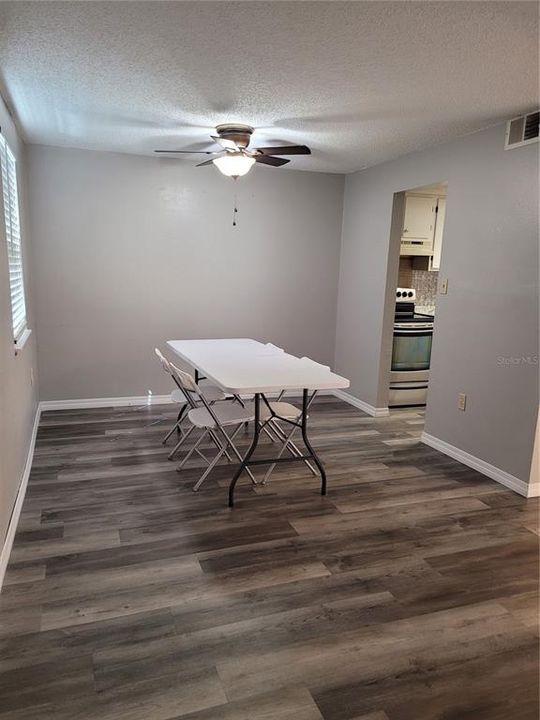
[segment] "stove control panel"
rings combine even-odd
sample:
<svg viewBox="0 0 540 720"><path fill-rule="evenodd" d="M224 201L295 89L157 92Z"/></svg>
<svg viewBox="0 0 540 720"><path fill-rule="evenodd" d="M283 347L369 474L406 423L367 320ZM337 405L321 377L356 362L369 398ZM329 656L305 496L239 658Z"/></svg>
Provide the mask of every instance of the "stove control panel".
<svg viewBox="0 0 540 720"><path fill-rule="evenodd" d="M411 288L399 288L399 286L396 290L396 302L404 301L409 302L414 302L416 299L416 293L415 289Z"/></svg>

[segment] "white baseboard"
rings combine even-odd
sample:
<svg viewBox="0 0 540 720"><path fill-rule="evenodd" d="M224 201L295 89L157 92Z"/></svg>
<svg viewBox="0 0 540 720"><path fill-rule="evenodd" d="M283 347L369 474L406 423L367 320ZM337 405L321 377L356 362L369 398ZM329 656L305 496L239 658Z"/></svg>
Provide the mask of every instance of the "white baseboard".
<svg viewBox="0 0 540 720"><path fill-rule="evenodd" d="M90 398L41 401L40 406L42 411L94 408L109 407L133 406L154 405L172 403L170 395L154 395L151 394L143 396L107 397L103 398Z"/></svg>
<svg viewBox="0 0 540 720"><path fill-rule="evenodd" d="M375 417L382 417L390 415L388 407L383 407L377 408L361 400L342 390L336 390L332 393L340 399L363 411L369 415Z"/></svg>
<svg viewBox="0 0 540 720"><path fill-rule="evenodd" d="M12 548L19 519L25 497L27 486L32 464L37 433L41 412L41 407L39 403L35 415L32 430L30 442L21 480L3 546L0 555L0 591L1 591Z"/></svg>
<svg viewBox="0 0 540 720"><path fill-rule="evenodd" d="M427 445L457 460L463 464L474 469L525 497L531 497L538 496L540 488L532 486L507 472L440 439L427 433L423 432L421 436L421 441Z"/></svg>

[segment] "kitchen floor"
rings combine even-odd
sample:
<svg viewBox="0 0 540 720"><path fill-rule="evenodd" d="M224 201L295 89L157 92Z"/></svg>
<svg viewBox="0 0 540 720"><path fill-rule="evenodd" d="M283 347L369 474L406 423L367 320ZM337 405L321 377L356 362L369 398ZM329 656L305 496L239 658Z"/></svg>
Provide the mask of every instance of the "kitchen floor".
<svg viewBox="0 0 540 720"><path fill-rule="evenodd" d="M399 409L386 418L372 418L337 400L323 397L312 406L310 436L328 469L329 495L319 496L319 482L302 466L280 466L267 487L254 487L245 478L238 486L234 511L226 507L226 490L232 468L222 464L197 495L190 488L202 470L195 461L179 476L160 441L175 414L172 406L46 412L42 415L32 473L0 605L0 720L354 720L538 720L538 502L527 500L419 442L424 420L421 410Z"/></svg>

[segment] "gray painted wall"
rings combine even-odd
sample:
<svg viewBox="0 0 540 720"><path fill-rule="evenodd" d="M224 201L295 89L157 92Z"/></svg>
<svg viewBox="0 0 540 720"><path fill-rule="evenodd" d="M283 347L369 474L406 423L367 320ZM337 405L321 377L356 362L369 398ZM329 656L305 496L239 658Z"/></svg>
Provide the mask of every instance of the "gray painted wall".
<svg viewBox="0 0 540 720"><path fill-rule="evenodd" d="M35 343L35 331L22 349L15 357L11 322L9 276L3 209L3 200L0 193L0 549L3 544L26 461L37 404L37 372L33 387L31 383L31 368L37 371ZM21 208L21 228L25 266L26 304L30 327L34 328L32 308L30 268L27 261L30 250L26 205L25 148L18 138L16 130L3 104L0 99L0 127L12 151L16 157Z"/></svg>
<svg viewBox="0 0 540 720"><path fill-rule="evenodd" d="M538 364L520 359L538 356L538 144L509 151L503 151L505 126L501 125L346 177L335 359L336 370L351 379L351 394L375 406L386 406L391 343L392 292L387 292L386 279L388 270L394 283L398 249L389 242L394 192L448 180L448 199L440 278L449 278L449 295L438 297L426 426L426 432L528 482L538 404ZM457 410L458 392L468 393L467 412Z"/></svg>
<svg viewBox="0 0 540 720"><path fill-rule="evenodd" d="M296 354L308 355L324 363L333 362L344 176L278 170L256 167L236 184L211 167L194 169L191 162L34 146L29 149L30 182L40 374L42 399L128 396L167 392L171 388L153 356L153 347L173 338L236 337L248 336L275 343ZM232 228L234 190L238 193L238 227Z"/></svg>

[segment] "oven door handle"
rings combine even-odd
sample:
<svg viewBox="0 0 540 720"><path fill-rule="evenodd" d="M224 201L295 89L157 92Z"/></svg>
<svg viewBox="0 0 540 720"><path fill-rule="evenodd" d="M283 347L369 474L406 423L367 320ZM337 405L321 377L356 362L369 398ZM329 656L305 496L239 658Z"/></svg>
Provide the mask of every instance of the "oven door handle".
<svg viewBox="0 0 540 720"><path fill-rule="evenodd" d="M400 329L395 329L393 333L393 337L425 337L433 335L433 329L425 328L427 329L416 329L412 330Z"/></svg>

